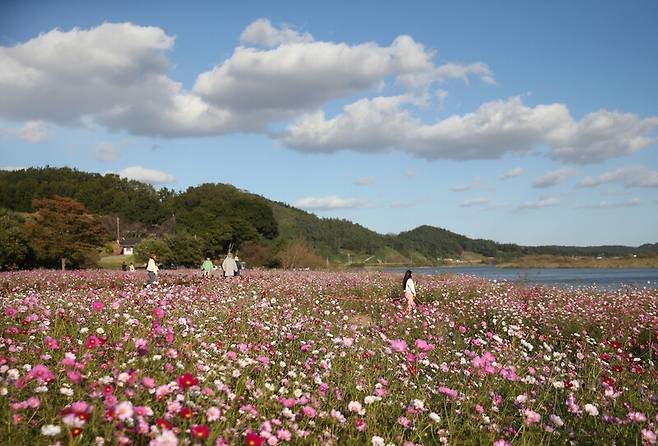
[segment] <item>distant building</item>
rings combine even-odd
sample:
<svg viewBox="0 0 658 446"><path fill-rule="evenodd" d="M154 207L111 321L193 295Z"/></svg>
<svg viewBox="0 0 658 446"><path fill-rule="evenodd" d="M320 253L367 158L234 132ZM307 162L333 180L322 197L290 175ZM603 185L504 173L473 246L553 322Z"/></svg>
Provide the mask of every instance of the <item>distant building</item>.
<svg viewBox="0 0 658 446"><path fill-rule="evenodd" d="M121 254L124 255L132 255L134 252L134 247L142 240L140 239L133 238L131 239L123 239L119 241L119 245L121 249Z"/></svg>

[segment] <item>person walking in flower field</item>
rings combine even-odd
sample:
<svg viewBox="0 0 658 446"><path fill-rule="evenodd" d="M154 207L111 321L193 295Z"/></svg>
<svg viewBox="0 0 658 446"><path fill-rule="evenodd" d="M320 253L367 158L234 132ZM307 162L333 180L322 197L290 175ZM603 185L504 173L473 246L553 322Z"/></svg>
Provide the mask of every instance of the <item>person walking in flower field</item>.
<svg viewBox="0 0 658 446"><path fill-rule="evenodd" d="M159 269L156 263L156 259L157 259L155 254L149 254L149 258L147 263L147 267L146 269L148 274L149 280L149 284L157 284L157 277Z"/></svg>
<svg viewBox="0 0 658 446"><path fill-rule="evenodd" d="M201 267L203 274L204 277L209 277L214 267L213 263L208 256L203 263Z"/></svg>
<svg viewBox="0 0 658 446"><path fill-rule="evenodd" d="M415 301L416 293L415 286L414 282L412 278L412 271L408 269L405 273L403 280L402 285L404 291L404 295L407 303L407 311L410 311L414 309L416 305Z"/></svg>
<svg viewBox="0 0 658 446"><path fill-rule="evenodd" d="M238 270L237 265L232 253L230 251L224 260L222 264L222 268L224 272L224 275L227 281L232 279L235 275Z"/></svg>

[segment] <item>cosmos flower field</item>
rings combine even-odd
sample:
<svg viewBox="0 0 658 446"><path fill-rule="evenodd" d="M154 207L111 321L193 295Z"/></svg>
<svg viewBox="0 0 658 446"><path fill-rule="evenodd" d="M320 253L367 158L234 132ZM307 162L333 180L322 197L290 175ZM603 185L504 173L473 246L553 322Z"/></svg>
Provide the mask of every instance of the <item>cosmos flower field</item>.
<svg viewBox="0 0 658 446"><path fill-rule="evenodd" d="M201 278L197 272L164 272L157 286L146 287L144 274L100 271L63 272L35 271L0 274L0 443L22 445L257 445L296 444L341 445L440 445L655 444L658 419L658 290L646 289L607 291L527 287L457 275L416 276L420 306L412 313L405 313L398 274L248 271L240 283Z"/></svg>

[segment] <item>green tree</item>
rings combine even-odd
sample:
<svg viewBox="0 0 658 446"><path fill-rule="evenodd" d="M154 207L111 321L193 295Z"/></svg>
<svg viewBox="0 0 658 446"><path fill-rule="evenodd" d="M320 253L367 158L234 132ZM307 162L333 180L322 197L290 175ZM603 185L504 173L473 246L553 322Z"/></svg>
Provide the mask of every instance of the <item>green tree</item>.
<svg viewBox="0 0 658 446"><path fill-rule="evenodd" d="M171 262L177 265L190 266L199 266L202 260L204 253L202 248L203 246L203 240L184 231L178 231L166 237L166 241L167 245L171 252Z"/></svg>
<svg viewBox="0 0 658 446"><path fill-rule="evenodd" d="M156 238L147 238L137 244L134 249L134 253L135 259L139 262L146 262L151 254L157 255L158 262L165 263L170 263L173 259L173 254L166 241Z"/></svg>
<svg viewBox="0 0 658 446"><path fill-rule="evenodd" d="M101 224L86 212L85 206L72 198L56 196L51 199L34 199L32 205L36 212L32 220L25 223L25 229L30 244L38 261L47 266L55 266L58 262L64 270L68 261L71 267L85 266L94 263L97 254L96 249L104 243L104 230Z"/></svg>
<svg viewBox="0 0 658 446"><path fill-rule="evenodd" d="M23 222L21 218L14 213L5 209L0 209L0 270L13 269L19 268L25 265L29 256L30 251L27 239L22 227Z"/></svg>

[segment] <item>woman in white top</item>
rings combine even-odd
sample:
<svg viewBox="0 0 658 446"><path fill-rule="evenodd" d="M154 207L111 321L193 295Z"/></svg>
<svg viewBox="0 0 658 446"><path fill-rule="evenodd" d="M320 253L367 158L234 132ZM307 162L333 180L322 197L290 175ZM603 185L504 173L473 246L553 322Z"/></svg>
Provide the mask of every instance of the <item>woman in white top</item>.
<svg viewBox="0 0 658 446"><path fill-rule="evenodd" d="M402 285L403 285L404 294L407 302L407 310L410 311L416 306L415 301L416 293L415 286L414 282L412 278L412 270L407 270L404 276Z"/></svg>
<svg viewBox="0 0 658 446"><path fill-rule="evenodd" d="M147 270L149 278L149 283L152 284L157 284L157 277L159 268L158 267L156 263L156 257L154 254L150 254L149 257L146 270Z"/></svg>

